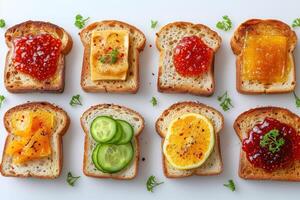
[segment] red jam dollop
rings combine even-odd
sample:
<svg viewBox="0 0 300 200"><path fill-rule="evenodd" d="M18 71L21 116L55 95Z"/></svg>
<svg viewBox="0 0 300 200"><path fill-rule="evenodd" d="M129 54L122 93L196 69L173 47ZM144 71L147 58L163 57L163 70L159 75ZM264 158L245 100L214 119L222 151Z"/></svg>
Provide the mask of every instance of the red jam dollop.
<svg viewBox="0 0 300 200"><path fill-rule="evenodd" d="M282 168L286 167L291 164L295 160L300 160L300 138L294 128L275 119L271 118L266 118L263 122L256 124L253 128L249 133L249 137L243 140L242 144L242 148L246 155L248 160L256 167L262 168L267 171L273 171Z"/></svg>
<svg viewBox="0 0 300 200"><path fill-rule="evenodd" d="M186 37L183 37L175 48L174 51L173 61L175 66L176 72L185 77L193 77L198 76L208 71L210 67L213 57L213 50L204 43L199 37L195 36L190 36Z"/></svg>
<svg viewBox="0 0 300 200"><path fill-rule="evenodd" d="M40 35L29 35L22 37L17 38L13 41L15 50L14 53L13 63L17 71L24 73L33 77L41 81L45 80L55 75L57 68L58 60L61 52L61 44L62 46L61 40L57 39L53 37L49 34L42 34Z"/></svg>

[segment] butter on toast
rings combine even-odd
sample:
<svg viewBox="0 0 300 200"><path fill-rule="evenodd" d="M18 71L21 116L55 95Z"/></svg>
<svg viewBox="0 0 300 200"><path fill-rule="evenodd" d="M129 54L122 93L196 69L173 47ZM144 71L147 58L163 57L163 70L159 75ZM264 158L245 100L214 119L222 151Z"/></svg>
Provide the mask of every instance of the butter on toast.
<svg viewBox="0 0 300 200"><path fill-rule="evenodd" d="M3 176L20 177L26 177L45 178L50 179L57 178L61 173L63 160L62 145L62 137L68 129L70 122L69 117L65 111L58 107L46 102L31 102L14 107L7 111L4 116L4 126L8 133L5 144L3 152L2 160L0 168L1 173ZM11 141L17 140L19 136L12 134L12 122L14 114L20 111L22 112L31 111L35 112L39 109L41 109L54 114L55 120L54 126L50 141L51 148L52 152L50 156L39 159L36 159L28 161L24 164L16 164L13 162L13 158L5 153L8 146Z"/></svg>
<svg viewBox="0 0 300 200"><path fill-rule="evenodd" d="M200 24L195 24L187 22L176 22L165 25L157 34L156 41L156 46L160 53L158 75L157 85L158 91L162 92L173 93L189 93L197 95L209 96L213 94L215 89L214 68L214 60L209 68L208 72L204 73L198 77L184 77L178 74L175 69L173 62L174 49L182 38L188 36L197 36L201 38L206 45L212 49L215 55L221 44L221 37L215 32L208 27L204 25Z"/></svg>
<svg viewBox="0 0 300 200"><path fill-rule="evenodd" d="M109 178L122 180L126 180L135 178L138 172L138 166L140 153L139 140L139 136L144 128L144 120L142 116L136 112L128 108L121 106L110 104L100 104L91 107L86 111L83 114L81 118L81 125L84 131L85 136L84 149L83 172L87 176L98 178ZM113 118L124 120L128 122L133 126L134 132L134 136L132 140L132 143L134 147L134 156L131 162L126 168L119 172L110 174L111 173L105 173L97 169L94 164L92 160L92 156L93 150L97 144L97 143L92 137L90 133L90 127L91 123L96 117L101 115L110 116Z"/></svg>
<svg viewBox="0 0 300 200"><path fill-rule="evenodd" d="M300 131L300 117L288 110L283 108L277 107L259 107L257 108L251 109L239 115L235 121L233 126L237 135L241 141L246 138L248 138L249 131L252 130L253 126L263 121L266 117L273 118L292 127L296 130L298 135ZM263 180L273 180L296 181L300 181L300 161L294 161L293 164L285 168L279 169L271 172L267 172L260 168L254 167L248 160L244 151L241 148L240 155L239 172L239 176L244 179Z"/></svg>
<svg viewBox="0 0 300 200"><path fill-rule="evenodd" d="M231 40L231 47L233 52L236 56L236 87L238 92L246 94L276 93L284 93L293 91L295 87L296 83L296 75L293 51L296 47L297 39L296 33L290 28L290 26L280 21L271 19L264 20L258 19L250 19L240 25L235 32ZM287 38L287 58L286 65L287 69L287 73L282 81L276 82L265 83L260 81L244 80L242 75L244 66L243 56L244 58L244 50L246 42L245 42L247 35L264 36L282 36ZM267 70L263 73L268 73L272 71L272 69ZM266 76L272 76L271 74Z"/></svg>
<svg viewBox="0 0 300 200"><path fill-rule="evenodd" d="M126 23L114 20L104 21L96 22L91 24L85 28L79 33L82 43L84 47L84 51L82 68L81 77L81 87L87 92L99 92L122 93L136 93L139 88L139 54L144 48L146 41L146 39L143 33L135 27ZM91 77L91 65L90 61L91 51L91 40L93 31L103 31L106 30L125 30L129 32L129 38L128 61L128 67L127 76L126 80L97 80L93 81Z"/></svg>
<svg viewBox="0 0 300 200"><path fill-rule="evenodd" d="M48 22L36 21L27 21L16 25L8 29L5 34L5 40L9 50L6 57L6 61L4 75L4 80L5 86L7 90L13 93L31 92L35 91L42 92L63 92L64 88L65 80L65 57L70 51L72 47L73 42L71 36L62 28L58 26ZM23 73L16 70L13 61L15 48L14 44L14 40L29 35L36 36L42 34L49 34L53 37L61 41L60 54L58 59L57 68L55 74L51 77L45 80L38 80L34 78L29 75Z"/></svg>
<svg viewBox="0 0 300 200"><path fill-rule="evenodd" d="M223 164L221 155L219 134L224 125L224 119L222 114L213 108L200 103L192 102L181 102L174 104L164 111L156 121L156 130L162 139L162 145L167 133L169 124L175 119L187 113L193 113L200 114L206 117L211 121L214 128L215 138L215 145L213 150L208 159L199 167L195 169L187 170L181 170L177 169L170 165L163 153L162 154L163 170L166 177L171 178L181 178L190 176L195 175L201 176L212 175L217 175L221 173L223 169Z"/></svg>

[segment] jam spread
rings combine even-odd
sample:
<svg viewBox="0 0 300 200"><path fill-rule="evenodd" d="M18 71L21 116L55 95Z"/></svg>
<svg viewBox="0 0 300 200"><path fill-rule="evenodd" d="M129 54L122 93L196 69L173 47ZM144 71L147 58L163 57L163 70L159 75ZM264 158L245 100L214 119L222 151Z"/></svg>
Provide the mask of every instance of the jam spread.
<svg viewBox="0 0 300 200"><path fill-rule="evenodd" d="M193 77L198 76L208 71L210 66L213 59L213 50L204 43L199 37L195 36L191 36L187 37L183 37L175 48L174 51L174 56L173 58L176 71L181 75L187 77Z"/></svg>
<svg viewBox="0 0 300 200"><path fill-rule="evenodd" d="M245 41L243 56L243 65L242 72L243 80L256 81L264 84L268 84L284 82L287 78L287 76L290 66L288 55L287 37L278 35L247 35Z"/></svg>
<svg viewBox="0 0 300 200"><path fill-rule="evenodd" d="M267 171L273 171L277 169L283 168L289 165L295 160L300 160L300 138L294 128L275 119L271 118L266 118L263 122L256 124L250 132L249 137L243 140L242 145L242 150L246 153L248 161L256 167L262 168Z"/></svg>
<svg viewBox="0 0 300 200"><path fill-rule="evenodd" d="M17 71L24 73L33 77L41 81L48 79L55 75L57 68L58 61L60 54L62 44L60 40L53 37L49 34L42 34L40 35L29 35L22 37L17 38L13 41L15 49L14 53L13 64Z"/></svg>

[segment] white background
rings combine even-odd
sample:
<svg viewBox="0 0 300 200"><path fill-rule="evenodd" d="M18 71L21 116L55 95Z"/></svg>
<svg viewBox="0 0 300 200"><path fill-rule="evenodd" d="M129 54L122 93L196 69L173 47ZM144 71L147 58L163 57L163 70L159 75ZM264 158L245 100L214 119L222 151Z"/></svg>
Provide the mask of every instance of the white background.
<svg viewBox="0 0 300 200"><path fill-rule="evenodd" d="M89 198L94 199L197 199L278 199L288 198L293 199L299 199L300 191L300 183L260 181L247 181L240 179L237 175L240 144L231 125L239 113L255 106L272 105L285 107L299 114L292 94L272 95L257 95L249 96L238 94L235 88L235 58L231 51L229 42L234 30L227 32L216 30L215 24L224 15L228 15L232 19L234 28L244 21L250 18L275 18L291 24L294 18L300 17L299 10L300 1L295 0L234 0L209 0L205 1L179 0L166 1L158 0L143 1L139 0L109 0L105 1L71 0L0 0L0 18L4 18L8 26L4 29L0 29L0 93L7 98L0 111L1 120L6 110L16 105L29 101L40 101L45 100L56 103L67 111L71 118L71 125L64 139L64 158L62 176L55 180L47 180L12 178L0 177L0 198L5 200L14 199L67 199L72 200ZM165 178L162 171L160 144L160 139L154 129L155 120L164 109L177 101L190 100L196 100L207 104L221 110L216 97L227 90L233 101L235 107L227 112L223 112L225 119L225 127L221 134L221 143L224 166L224 170L221 175L208 177L195 177L173 180ZM79 30L73 25L75 15L80 14L91 17L90 22L107 19L119 19L134 25L144 32L147 38L147 44L140 57L141 77L141 85L138 93L134 95L130 94L123 95L113 94L88 94L83 92L80 86L80 78L83 50L78 34ZM66 77L66 85L64 94L11 94L6 91L2 80L7 49L4 40L4 34L7 27L30 19L50 21L66 29L73 36L74 44L71 53L67 56ZM82 113L91 106L99 103L113 103L127 106L141 113L145 118L146 126L141 137L141 157L145 157L146 161L140 163L138 176L133 181L121 181L90 178L83 175L82 168L84 135L79 123L79 119ZM199 97L186 94L159 94L156 87L158 59L158 53L154 44L155 34L161 26L171 22L180 20L206 24L218 32L223 39L222 46L218 52L215 61L216 91L214 97ZM154 175L165 183L155 189L154 193L147 192L145 183L149 175ZM78 93L82 95L83 106L74 108L69 105L69 100L71 96ZM66 175L68 171L81 177L73 188L66 183ZM232 192L222 185L229 179L234 179L237 188L236 192ZM1 121L0 126L0 153L2 153L6 132ZM152 96L158 97L158 106L154 107L149 103ZM159 21L157 29L151 29L150 24L151 19ZM295 49L296 63L300 63L299 50ZM296 29L298 35L300 30Z"/></svg>

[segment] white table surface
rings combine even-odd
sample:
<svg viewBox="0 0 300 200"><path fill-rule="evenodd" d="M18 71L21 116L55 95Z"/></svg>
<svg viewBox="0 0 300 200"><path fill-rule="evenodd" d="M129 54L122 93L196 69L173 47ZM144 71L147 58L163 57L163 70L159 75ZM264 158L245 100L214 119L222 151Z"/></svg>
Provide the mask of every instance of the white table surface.
<svg viewBox="0 0 300 200"><path fill-rule="evenodd" d="M300 183L257 181L246 181L239 178L237 174L239 157L240 143L232 127L233 121L239 113L255 106L272 105L286 107L298 114L300 110L295 107L293 94L271 95L260 95L247 96L238 94L235 88L235 58L231 51L229 43L234 29L228 32L215 29L215 24L224 15L229 15L235 28L242 22L250 18L275 18L291 24L293 19L300 17L299 10L300 1L294 0L253 0L249 1L239 0L209 0L205 1L179 0L166 1L158 0L145 1L139 0L109 0L105 1L89 0L0 0L0 17L6 20L7 25L5 29L0 29L0 78L3 77L5 58L7 48L4 41L4 33L6 28L29 19L49 21L63 27L72 35L74 42L73 48L66 61L66 86L63 94L10 94L5 90L2 78L0 82L0 93L7 98L0 111L1 121L5 111L14 106L29 101L41 101L45 100L56 103L67 111L71 118L72 123L67 133L64 137L64 158L62 176L55 180L49 180L10 178L0 176L0 199L8 200L13 199L42 199L46 200L61 199L77 200L82 199L180 199L226 199L230 200L239 199L282 199L287 197L291 199L299 199L300 191ZM223 112L225 119L225 127L221 134L221 142L224 170L220 176L200 177L193 177L176 180L166 179L163 174L161 162L160 137L155 133L154 126L155 120L165 108L178 101L189 100L196 100L207 104L221 110L216 97L227 90L233 101L235 107L227 112ZM79 30L74 26L74 16L79 13L92 18L88 22L107 19L119 19L134 25L144 32L147 38L147 44L140 57L141 77L141 85L138 93L134 95L130 94L121 95L117 94L92 94L84 93L80 86L80 74L82 62L83 49L78 34ZM82 168L84 135L79 123L79 117L88 107L100 103L114 103L129 107L141 113L145 118L146 126L141 137L141 157L145 157L146 161L140 163L138 176L133 181L121 181L90 178L83 175ZM215 95L211 97L201 97L185 94L162 94L157 92L156 84L158 60L158 52L154 46L155 33L163 25L175 21L187 21L206 24L219 33L223 40L222 46L216 56L215 65L216 89ZM154 175L165 183L155 189L154 194L146 191L145 183L149 175ZM74 108L69 105L69 100L71 96L78 93L82 95L83 106ZM70 171L81 177L73 188L66 183L66 175ZM0 125L0 153L2 153L6 134L2 121ZM237 188L236 192L232 192L222 185L229 179L234 179ZM158 28L154 30L150 28L150 19L159 20ZM149 103L152 96L158 97L158 106L154 107ZM296 63L300 63L299 49L295 49ZM300 29L295 29L299 35Z"/></svg>

